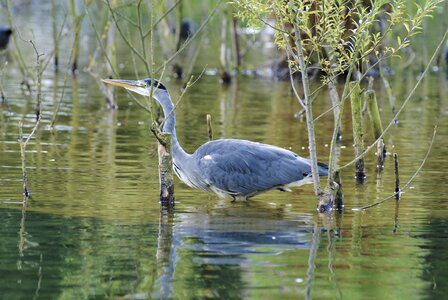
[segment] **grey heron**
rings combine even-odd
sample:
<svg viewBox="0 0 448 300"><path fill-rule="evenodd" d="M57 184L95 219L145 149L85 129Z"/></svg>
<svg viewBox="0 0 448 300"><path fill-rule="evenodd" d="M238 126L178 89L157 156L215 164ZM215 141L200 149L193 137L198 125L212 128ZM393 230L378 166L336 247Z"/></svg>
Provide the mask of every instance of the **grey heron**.
<svg viewBox="0 0 448 300"><path fill-rule="evenodd" d="M181 181L190 186L208 192L213 192L222 197L230 197L235 200L246 199L262 192L275 189L283 191L290 191L289 187L300 185L311 181L311 170L310 161L293 152L276 146L238 139L221 139L210 141L202 145L192 154L186 153L179 143L176 133L176 117L173 103L165 86L153 79L135 80L121 80L103 79L104 82L113 85L123 87L128 90L146 96L152 96L161 105L165 118L163 131L172 134L172 154L174 171ZM319 176L328 176L328 170L325 165L319 164Z"/></svg>

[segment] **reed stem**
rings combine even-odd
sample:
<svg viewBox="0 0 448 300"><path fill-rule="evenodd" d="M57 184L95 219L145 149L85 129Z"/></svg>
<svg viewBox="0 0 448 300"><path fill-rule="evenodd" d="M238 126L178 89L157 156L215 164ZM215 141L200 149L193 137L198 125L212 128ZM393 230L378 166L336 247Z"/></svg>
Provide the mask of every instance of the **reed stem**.
<svg viewBox="0 0 448 300"><path fill-rule="evenodd" d="M365 151L364 150L363 131L361 109L362 109L362 96L360 87L358 82L350 82L350 96L352 112L352 120L353 134L355 158L358 158L355 163L355 179L359 182L363 182L365 178L364 158L358 156Z"/></svg>

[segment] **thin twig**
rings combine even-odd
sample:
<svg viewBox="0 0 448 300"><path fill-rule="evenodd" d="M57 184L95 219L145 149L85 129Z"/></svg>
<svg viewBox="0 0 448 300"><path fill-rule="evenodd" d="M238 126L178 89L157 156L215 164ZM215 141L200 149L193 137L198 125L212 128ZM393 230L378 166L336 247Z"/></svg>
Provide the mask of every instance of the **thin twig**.
<svg viewBox="0 0 448 300"><path fill-rule="evenodd" d="M50 128L54 128L54 126L56 122L58 113L64 97L65 95L66 83L68 79L68 75L70 71L70 67L72 60L74 52L74 47L72 47L71 50L69 58L67 64L66 72L65 72L63 84L61 94L55 110L53 114L52 120L51 120L50 124ZM75 43L75 41L72 42Z"/></svg>
<svg viewBox="0 0 448 300"><path fill-rule="evenodd" d="M111 13L111 16L120 35L128 47L144 64L146 68L148 73L149 73L149 67L147 61L146 61L144 56L132 45L130 40L127 38L122 29L119 25L119 23L115 15L115 11L112 7L109 0L106 1L106 2L109 9Z"/></svg>
<svg viewBox="0 0 448 300"><path fill-rule="evenodd" d="M284 23L282 22L281 22L283 30L279 30L282 35L284 41L287 49L287 52L286 50L288 60L290 60L290 56L292 56L295 61L298 61L298 58L294 52L288 41L288 38L286 34L290 34L285 31ZM300 105L305 109L305 104L298 93L294 83L292 68L290 66L288 69L292 89L295 96Z"/></svg>
<svg viewBox="0 0 448 300"><path fill-rule="evenodd" d="M398 111L396 112L395 117L397 117L404 109L404 108L410 100L422 81L432 64L436 57L438 52L441 48L445 40L448 35L448 28L444 35L439 43L430 60L425 69L409 94ZM383 132L370 146L366 148L364 152L354 159L348 163L336 169L336 170L340 170L345 168L351 165L356 162L359 158L364 157L377 143L385 134L391 126L395 124L395 118L393 118L389 124L385 127Z"/></svg>
<svg viewBox="0 0 448 300"><path fill-rule="evenodd" d="M27 146L30 140L34 135L36 131L39 126L42 116L41 111L41 87L42 75L41 56L44 55L39 53L33 41L29 40L28 42L32 45L36 55L36 72L37 88L36 101L36 122L30 134L24 139L22 128L22 123L19 124L19 141L21 157L22 172L23 182L23 194L24 198L23 205L25 206L27 201L30 197L30 194L28 186L28 179L26 169L26 159L25 155Z"/></svg>
<svg viewBox="0 0 448 300"><path fill-rule="evenodd" d="M324 116L328 113L332 111L336 108L339 107L339 103L333 106L329 109L326 111L322 113L318 116L315 119L314 117L314 122L315 122Z"/></svg>
<svg viewBox="0 0 448 300"><path fill-rule="evenodd" d="M394 198L404 191L404 190L408 188L411 183L419 173L428 158L432 148L436 136L437 128L437 124L434 128L433 135L427 152L420 165L416 171L413 175L406 183L403 187L402 189L383 199L375 203L361 207L356 208L352 208L353 211L358 211L365 210L372 207L376 206L390 199Z"/></svg>
<svg viewBox="0 0 448 300"><path fill-rule="evenodd" d="M162 127L164 123L168 118L171 114L174 110L175 111L180 102L183 98L183 97L189 88L195 84L203 75L206 69L206 66L194 81L194 76L192 75L189 80L186 84L185 88L183 89L181 94L177 100L174 104L173 110L170 112L169 112L167 116L165 116L164 120L161 125Z"/></svg>
<svg viewBox="0 0 448 300"><path fill-rule="evenodd" d="M143 37L145 37L146 38L155 28L167 15L171 12L180 4L182 0L177 0L173 5L173 6L168 9L158 20L154 22L153 26L144 33Z"/></svg>
<svg viewBox="0 0 448 300"><path fill-rule="evenodd" d="M15 50L13 53L18 63L19 69L22 73L23 79L23 81L27 81L28 79L33 77L32 74L26 65L24 58L19 46L16 36L16 34L13 34L12 37L13 40L15 45ZM6 10L8 18L9 26L12 28L14 28L15 32L20 39L20 33L17 27L15 26L13 16L11 10L10 0L6 0Z"/></svg>
<svg viewBox="0 0 448 300"><path fill-rule="evenodd" d="M108 56L103 42L101 36L98 31L95 25L95 23L90 13L88 11L86 6L85 8L85 13L88 17L93 30L94 30L95 36L96 39L104 55L107 62L111 68L111 69L114 74L114 76L118 76L118 73L116 69L109 56ZM109 25L112 26L113 26L113 24ZM83 1L85 2L87 0Z"/></svg>
<svg viewBox="0 0 448 300"><path fill-rule="evenodd" d="M145 45L145 37L143 34L142 24L141 15L141 8L142 0L139 0L137 4L137 13L138 31L140 36L140 40L141 44L143 57L146 62L147 60L147 53ZM148 69L147 71L149 71Z"/></svg>
<svg viewBox="0 0 448 300"><path fill-rule="evenodd" d="M176 58L178 54L182 52L198 35L209 22L211 18L215 13L219 7L222 1L223 0L220 0L213 9L212 11L207 17L201 24L196 32L188 38L186 40L178 50L170 57L164 62L168 64ZM156 71L157 74L162 68L163 67L159 67Z"/></svg>

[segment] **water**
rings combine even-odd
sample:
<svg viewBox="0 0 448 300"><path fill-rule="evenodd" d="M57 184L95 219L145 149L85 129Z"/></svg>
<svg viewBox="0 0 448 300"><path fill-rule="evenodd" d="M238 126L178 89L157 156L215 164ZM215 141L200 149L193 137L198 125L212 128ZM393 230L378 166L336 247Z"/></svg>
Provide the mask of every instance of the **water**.
<svg viewBox="0 0 448 300"><path fill-rule="evenodd" d="M0 105L0 299L146 299L159 298L182 299L302 299L442 299L447 293L448 217L447 190L448 120L447 81L444 73L433 73L422 84L411 103L399 117L398 126L391 129L385 139L389 152L398 152L402 184L413 175L427 151L435 123L439 125L436 140L428 160L419 175L405 192L400 203L393 200L364 212L353 212L352 208L370 204L391 194L394 189L393 161L388 157L383 174L377 175L373 152L366 157L367 181L362 185L354 183L352 166L342 172L346 207L344 213L325 216L317 215L312 186L306 185L288 193L274 191L260 195L248 201L232 202L189 188L176 179L176 208L171 211L161 210L158 201L158 181L156 144L149 130L149 116L122 91L117 92L119 111L109 111L95 83L87 73L80 72L76 78L69 76L54 130L49 125L64 84L64 75L46 71L43 86L44 101L42 123L26 152L31 199L25 208L15 202L21 201L22 184L18 124L23 121L25 134L29 133L34 123L34 103L17 88L22 78L13 64L3 78L7 102ZM189 153L207 140L206 113L212 114L215 138L224 137L244 138L277 145L307 156L306 122L293 116L300 108L290 94L289 83L242 77L229 87L221 86L215 76L204 76L185 96L177 111L179 140ZM332 114L319 119L316 130L319 160L326 161L333 123ZM408 72L390 78L399 107L416 82L417 73ZM341 164L353 159L349 114L344 117ZM381 85L376 85L384 122L391 119L391 109ZM314 111L316 116L330 108L327 94L323 91L317 99ZM180 93L181 83L172 80L165 83L175 99ZM366 141L373 141L369 126L366 130Z"/></svg>
<svg viewBox="0 0 448 300"><path fill-rule="evenodd" d="M426 152L434 124L439 124L436 142L426 165L398 204L393 200L365 212L352 212L351 208L372 203L390 194L394 184L392 161L388 159L381 179L377 179L373 153L367 159L367 182L363 185L354 184L352 168L348 168L343 174L346 209L342 215L322 218L316 214L312 186L297 188L292 193L268 192L246 202L231 202L191 189L176 180L177 205L171 213L159 209L156 145L148 129L148 116L119 91L119 111L107 111L99 93L87 89L87 79L81 83L81 73L77 83L71 78L56 128L51 131L45 119L27 151L28 173L32 199L25 209L11 202L21 200L21 175L19 147L17 143L19 119L25 121L24 132L29 132L34 116L21 117L26 106L21 93L8 92L8 102L2 106L0 177L1 183L1 225L0 269L3 278L0 287L2 299L51 298L74 299L124 297L134 299L158 297L179 299L202 298L295 298L310 295L318 299L359 299L436 298L446 292L443 282L447 276L445 265L448 207L446 203L446 126L447 116L446 96L435 92L446 81L433 76L427 83L430 87L427 98L414 101L399 119L399 126L391 131L386 140L389 150L399 153L401 178L404 183L415 171ZM213 77L205 77L184 99L178 110L179 139L189 152L207 140L205 114L212 113L215 136L248 138L290 148L306 157L305 123L292 117L298 106L288 94L287 83L275 83L242 78L236 87L222 88ZM332 120L330 115L318 125L319 154L323 161L327 154ZM353 159L349 132L343 141L342 162ZM330 105L322 100L317 106L316 115ZM53 91L46 90L49 100ZM383 103L386 116L389 107ZM178 87L173 81L171 89ZM52 112L44 110L44 116Z"/></svg>

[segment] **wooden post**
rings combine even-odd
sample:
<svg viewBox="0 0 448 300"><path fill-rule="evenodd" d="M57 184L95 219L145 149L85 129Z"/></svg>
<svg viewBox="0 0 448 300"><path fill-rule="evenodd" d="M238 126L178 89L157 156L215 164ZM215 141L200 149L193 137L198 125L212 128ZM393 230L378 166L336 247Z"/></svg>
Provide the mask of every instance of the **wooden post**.
<svg viewBox="0 0 448 300"><path fill-rule="evenodd" d="M336 190L334 198L334 203L336 207L336 209L340 211L343 209L344 205L344 199L341 180L340 173L340 171L335 171L334 176L334 182L338 185L336 188Z"/></svg>
<svg viewBox="0 0 448 300"><path fill-rule="evenodd" d="M385 147L383 139L380 139L377 144L377 170L379 171L383 170L384 164L384 158L385 160L386 152Z"/></svg>
<svg viewBox="0 0 448 300"><path fill-rule="evenodd" d="M395 152L393 155L394 161L395 179L395 199L398 200L400 199L400 184L399 173L398 160L398 156Z"/></svg>
<svg viewBox="0 0 448 300"><path fill-rule="evenodd" d="M396 201L395 209L394 222L394 226L393 233L397 233L397 232L399 229L399 211L400 201Z"/></svg>
<svg viewBox="0 0 448 300"><path fill-rule="evenodd" d="M206 116L208 132L208 137L209 141L212 141L213 139L213 133L211 123L211 116L212 115L208 114Z"/></svg>
<svg viewBox="0 0 448 300"><path fill-rule="evenodd" d="M160 132L157 133L158 145L159 167L160 193L160 202L162 206L174 206L175 202L174 191L173 175L172 171L173 169L172 154L172 137L171 133Z"/></svg>
<svg viewBox="0 0 448 300"><path fill-rule="evenodd" d="M362 124L362 120L361 111L362 107L361 103L362 97L361 90L358 82L350 82L350 96L352 112L352 120L353 134L354 146L355 150L354 153L356 158L364 152L363 129ZM355 177L358 182L363 182L365 178L364 163L364 159L363 157L356 160L355 165Z"/></svg>

